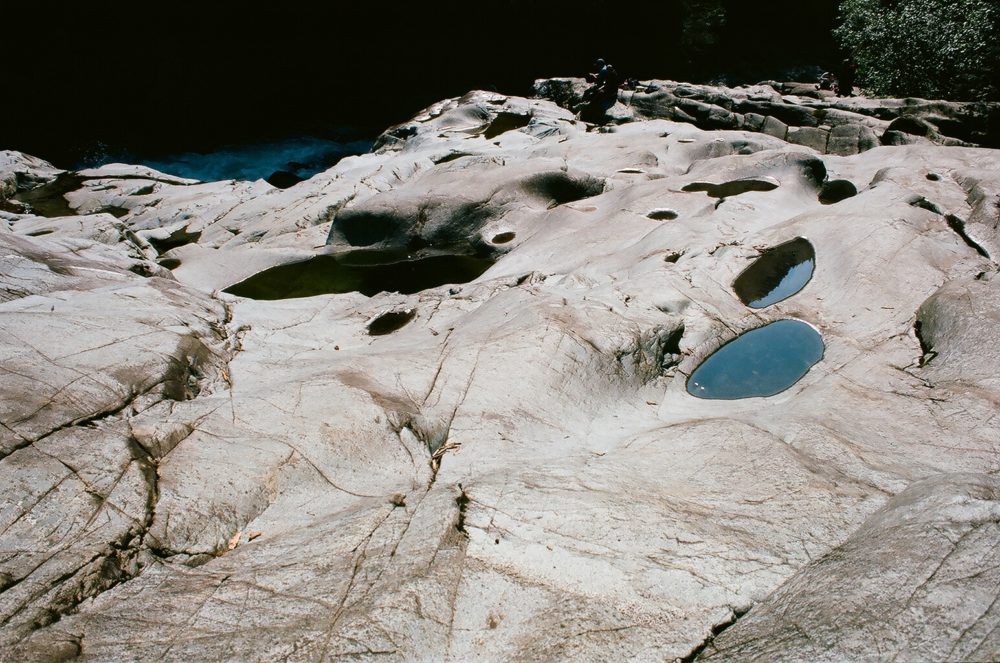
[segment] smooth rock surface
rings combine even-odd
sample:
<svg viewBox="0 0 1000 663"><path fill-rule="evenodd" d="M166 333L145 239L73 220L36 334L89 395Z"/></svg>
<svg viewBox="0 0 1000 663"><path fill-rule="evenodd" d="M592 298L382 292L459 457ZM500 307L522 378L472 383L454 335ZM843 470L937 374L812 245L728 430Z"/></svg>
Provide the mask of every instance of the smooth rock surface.
<svg viewBox="0 0 1000 663"><path fill-rule="evenodd" d="M616 106L622 124L590 127L553 102L477 92L438 103L380 137L377 148L285 190L258 182L193 182L122 164L85 172L64 198L75 215L47 218L4 208L0 213L0 660L669 660L693 658L839 660L996 660L996 476L1000 466L996 265L1000 150L921 143L882 147L875 137L909 102L804 99L794 107L771 85L740 92L679 85L645 91ZM360 248L402 250L414 259L445 253L486 257L496 263L478 278L403 295L393 289L257 302L220 291L270 267ZM788 317L804 320L823 335L824 357L791 387L772 397L713 402L688 395L685 381L705 358L738 334ZM732 283L763 251L804 236L817 254L815 272L801 292L758 311L741 304ZM45 162L14 154L21 183L54 178ZM373 336L372 326L403 311L407 323ZM836 619L844 600L869 610L849 620ZM821 202L830 181L857 194ZM788 126L782 137L760 130L768 120ZM829 133L825 152L816 133L791 132L791 125ZM547 88L571 97L574 82ZM892 631L884 638L861 637L873 628Z"/></svg>
<svg viewBox="0 0 1000 663"><path fill-rule="evenodd" d="M996 607L1000 586L1000 553L996 546L1000 516L1000 482L994 475L943 475L918 482L894 498L841 545L803 569L746 617L714 640L699 661L835 661L871 659L874 650L880 660L993 660L1000 645L1000 610Z"/></svg>

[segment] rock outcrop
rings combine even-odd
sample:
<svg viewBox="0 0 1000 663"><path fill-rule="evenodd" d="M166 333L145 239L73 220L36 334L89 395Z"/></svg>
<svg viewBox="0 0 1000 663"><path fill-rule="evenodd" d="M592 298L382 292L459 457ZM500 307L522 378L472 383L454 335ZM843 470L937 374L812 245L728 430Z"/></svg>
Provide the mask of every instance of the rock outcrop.
<svg viewBox="0 0 1000 663"><path fill-rule="evenodd" d="M23 154L4 152L0 313L0 659L5 660L788 660L991 660L1000 656L997 566L1000 368L996 327L1000 151L952 144L942 122L911 142L883 139L906 102L796 100L768 85L743 92L656 84L624 100L614 123L597 130L552 101L475 92L437 104L380 137L375 150L282 190L264 182L196 182L125 164L66 174ZM802 320L823 337L823 358L790 388L766 399L710 400L689 395L686 378L723 344L744 332L783 319ZM732 287L753 261L795 238L805 238L815 267L806 285L761 308L748 308Z"/></svg>
<svg viewBox="0 0 1000 663"><path fill-rule="evenodd" d="M826 153L843 156L865 151L880 145L937 144L956 146L975 146L1000 147L1000 103L931 101L920 99L870 99L862 97L838 97L813 85L797 83L769 83L731 88L654 80L643 82L619 93L619 102L608 113L607 119L614 124L641 119L664 119L690 123L707 130L734 129L763 133ZM536 80L535 93L569 109L579 104L587 84L583 79L560 78Z"/></svg>

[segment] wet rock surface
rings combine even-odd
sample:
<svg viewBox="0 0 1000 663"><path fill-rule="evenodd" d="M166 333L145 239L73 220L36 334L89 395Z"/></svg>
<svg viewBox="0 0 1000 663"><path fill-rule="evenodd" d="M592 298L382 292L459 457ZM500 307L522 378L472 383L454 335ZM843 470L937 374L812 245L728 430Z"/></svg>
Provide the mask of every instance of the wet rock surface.
<svg viewBox="0 0 1000 663"><path fill-rule="evenodd" d="M7 660L693 660L989 660L998 658L996 473L1000 470L996 265L1000 151L942 144L933 132L883 147L877 137L910 101L790 101L774 86L740 92L671 84L621 101L614 126L590 128L553 102L477 92L438 103L380 137L377 148L285 190L260 182L193 182L122 163L75 174L81 185L59 194L71 212L46 217L13 201L56 179L60 171L23 154L0 152L4 205L0 213L0 658ZM789 387L771 396L734 400L697 399L686 390L693 372L731 338L791 318L822 335L823 357ZM284 287L280 270L330 259L383 255L486 260L483 272L430 283L396 273L386 287L314 290L332 270L309 273L299 294L257 299L224 291L249 279ZM800 236L809 240L816 262L808 286L757 310L742 302L732 286L754 260ZM857 193L824 205L822 191L847 191L847 181ZM384 266L386 260L361 258L352 267Z"/></svg>

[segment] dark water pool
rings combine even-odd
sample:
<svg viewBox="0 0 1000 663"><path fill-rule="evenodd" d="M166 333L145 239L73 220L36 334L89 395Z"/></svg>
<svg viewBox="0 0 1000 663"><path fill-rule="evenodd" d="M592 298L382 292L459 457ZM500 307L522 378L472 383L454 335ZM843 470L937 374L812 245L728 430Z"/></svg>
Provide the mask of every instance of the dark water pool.
<svg viewBox="0 0 1000 663"><path fill-rule="evenodd" d="M496 116L485 130L483 136L487 139L492 139L508 131L519 129L528 125L532 119L530 115L526 114L507 112L503 111Z"/></svg>
<svg viewBox="0 0 1000 663"><path fill-rule="evenodd" d="M490 259L460 255L437 255L411 258L405 252L393 251L364 250L335 255L322 255L303 261L281 265L264 271L226 289L227 293L259 300L275 300L337 293L358 292L368 296L387 291L409 294L451 283L466 283L475 279L494 263Z"/></svg>
<svg viewBox="0 0 1000 663"><path fill-rule="evenodd" d="M378 336L390 334L402 328L414 319L416 314L416 309L409 309L402 311L393 311L382 314L370 322L368 326L368 333L372 336Z"/></svg>
<svg viewBox="0 0 1000 663"><path fill-rule="evenodd" d="M734 282L733 287L737 295L744 304L755 309L763 308L792 296L801 290L811 279L815 266L815 250L809 241L800 237L765 250L760 257L742 272Z"/></svg>
<svg viewBox="0 0 1000 663"><path fill-rule="evenodd" d="M706 359L688 379L687 390L691 395L706 399L735 399L772 396L794 385L823 357L825 346L819 333L811 326L799 320L788 319L775 322L747 332L732 340Z"/></svg>
<svg viewBox="0 0 1000 663"><path fill-rule="evenodd" d="M16 194L13 199L28 206L33 214L44 217L59 217L76 215L77 211L71 208L65 194L78 190L83 186L84 178L73 173L66 172L59 175L53 181L33 189Z"/></svg>
<svg viewBox="0 0 1000 663"><path fill-rule="evenodd" d="M71 208L65 195L81 189L88 178L69 172L65 172L57 176L55 180L35 188L13 195L13 200L29 208L18 212L30 211L33 215L50 218L80 215L81 211ZM125 216L129 210L125 208L116 206L106 206L87 212L91 214L107 213L119 218Z"/></svg>

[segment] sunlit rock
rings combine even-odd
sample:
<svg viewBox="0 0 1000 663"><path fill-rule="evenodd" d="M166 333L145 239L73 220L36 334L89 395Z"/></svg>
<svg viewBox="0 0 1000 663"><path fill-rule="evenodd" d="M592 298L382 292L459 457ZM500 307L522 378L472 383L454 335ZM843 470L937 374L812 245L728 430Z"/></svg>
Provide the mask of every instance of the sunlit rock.
<svg viewBox="0 0 1000 663"><path fill-rule="evenodd" d="M736 90L654 82L620 98L604 128L588 125L554 102L478 92L436 103L380 137L375 148L283 190L262 181L198 182L123 164L65 175L30 157L5 151L0 216L0 432L0 659L241 660L382 658L407 661L763 659L996 659L996 473L1000 449L996 275L1000 151L943 144L935 133L907 146L879 144L898 106L931 123L931 102L816 98L764 84ZM755 392L747 399L697 398L687 391L698 369L731 339L792 322L821 338L821 349L780 389L765 388L752 370L741 378ZM553 78L540 91L567 104L584 86ZM808 284L781 285L811 255ZM778 346L763 370L789 359Z"/></svg>

